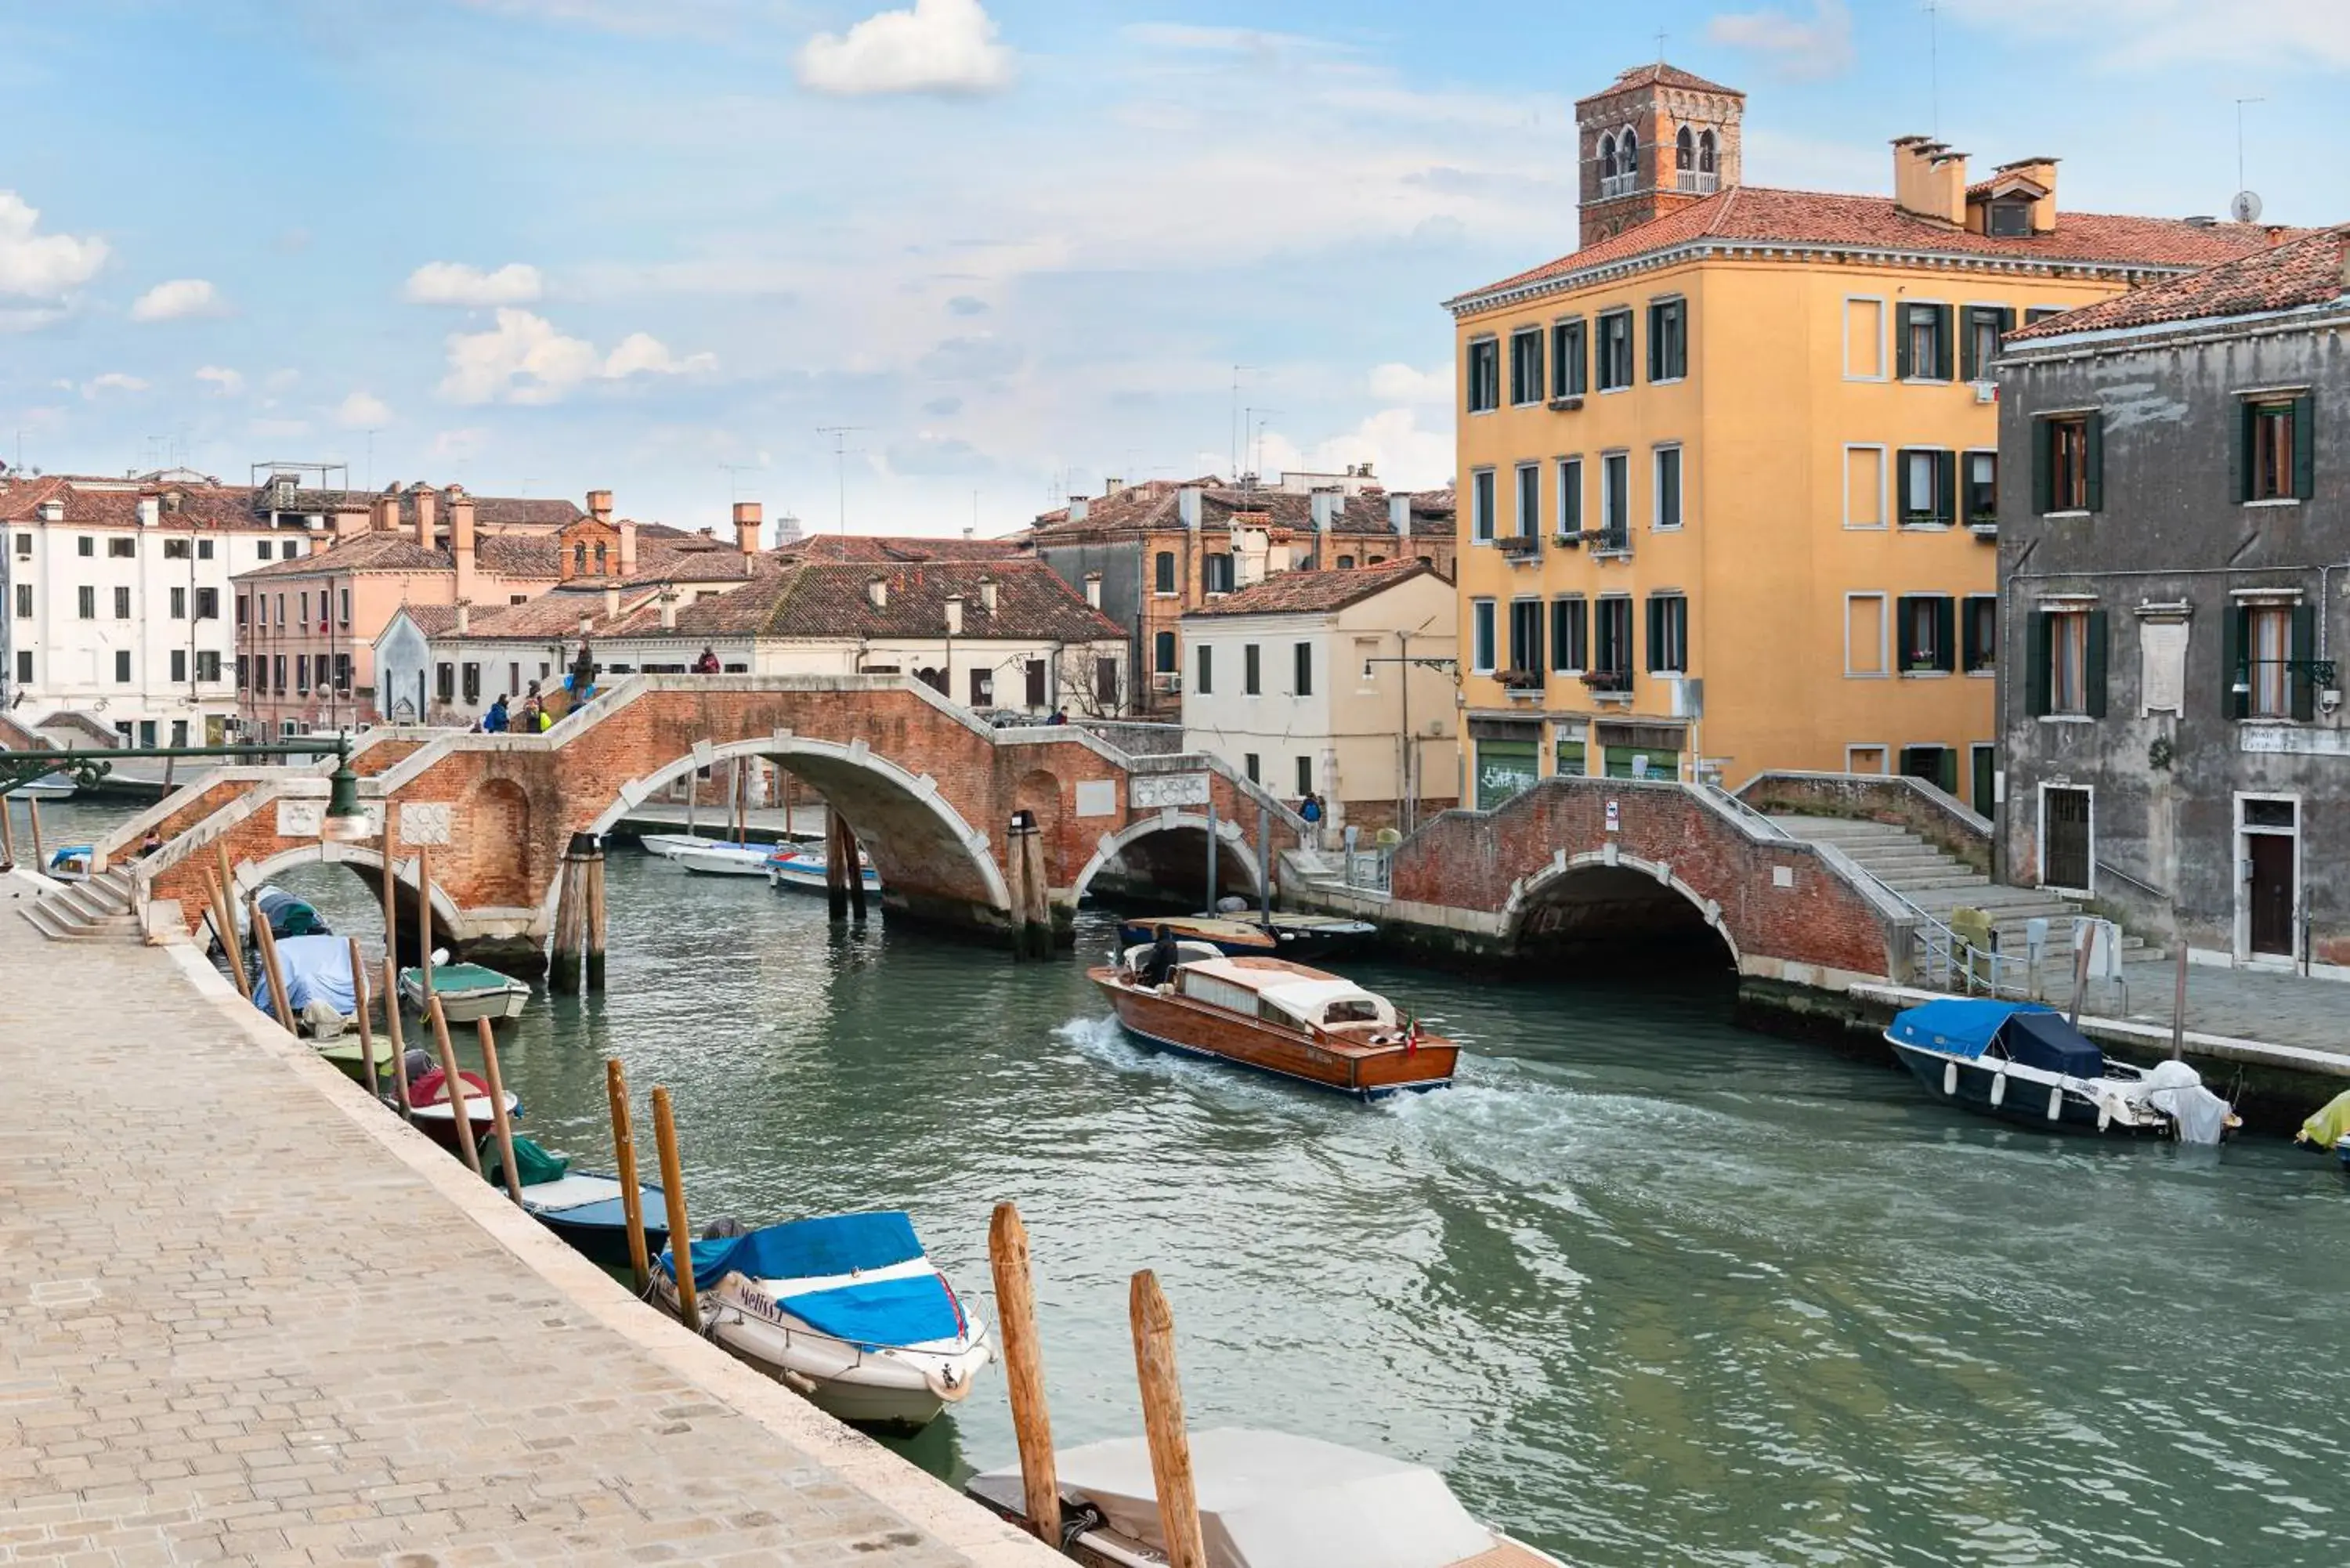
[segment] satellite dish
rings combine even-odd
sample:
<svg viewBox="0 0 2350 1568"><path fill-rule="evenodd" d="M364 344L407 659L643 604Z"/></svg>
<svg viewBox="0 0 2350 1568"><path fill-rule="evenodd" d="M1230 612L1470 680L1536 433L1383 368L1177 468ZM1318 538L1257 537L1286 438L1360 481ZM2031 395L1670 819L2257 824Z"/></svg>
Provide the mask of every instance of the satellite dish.
<svg viewBox="0 0 2350 1568"><path fill-rule="evenodd" d="M2256 192L2246 190L2237 193L2231 201L2230 211L2234 221L2241 223L2250 223L2258 221L2262 210L2262 200Z"/></svg>

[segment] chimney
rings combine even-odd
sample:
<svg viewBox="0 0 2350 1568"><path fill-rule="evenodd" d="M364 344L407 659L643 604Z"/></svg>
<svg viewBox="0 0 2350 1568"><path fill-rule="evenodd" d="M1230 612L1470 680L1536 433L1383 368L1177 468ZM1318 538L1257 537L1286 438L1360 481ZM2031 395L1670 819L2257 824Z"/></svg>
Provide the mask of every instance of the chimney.
<svg viewBox="0 0 2350 1568"><path fill-rule="evenodd" d="M1187 486L1178 490L1179 518L1186 529L1195 532L1201 526L1202 508L1204 490L1197 486Z"/></svg>
<svg viewBox="0 0 2350 1568"><path fill-rule="evenodd" d="M161 520L161 498L153 495L142 495L138 502L138 521L141 527L152 527L158 525Z"/></svg>
<svg viewBox="0 0 2350 1568"><path fill-rule="evenodd" d="M1087 519L1089 509L1089 498L1084 495L1073 495L1068 498L1067 518L1070 523L1083 523Z"/></svg>
<svg viewBox="0 0 2350 1568"><path fill-rule="evenodd" d="M593 618L591 613L584 611L579 614L577 629L583 639L590 635L593 629Z"/></svg>
<svg viewBox="0 0 2350 1568"><path fill-rule="evenodd" d="M949 595L944 601L945 622L947 633L951 637L962 635L964 601L961 594Z"/></svg>
<svg viewBox="0 0 2350 1568"><path fill-rule="evenodd" d="M461 602L473 597L475 566L475 506L471 497L452 486L450 506L451 549L454 565L454 592Z"/></svg>
<svg viewBox="0 0 2350 1568"><path fill-rule="evenodd" d="M888 581L887 576L877 575L868 579L867 591L869 602L875 608L886 608L888 602Z"/></svg>
<svg viewBox="0 0 2350 1568"><path fill-rule="evenodd" d="M399 502L396 494L384 494L376 498L371 506L371 528L376 531L395 531L399 526Z"/></svg>
<svg viewBox="0 0 2350 1568"><path fill-rule="evenodd" d="M463 598L456 600L454 630L457 636L463 637L470 634L470 600Z"/></svg>
<svg viewBox="0 0 2350 1568"><path fill-rule="evenodd" d="M324 533L307 534L305 554L315 555L323 553L328 546L330 540Z"/></svg>
<svg viewBox="0 0 2350 1568"><path fill-rule="evenodd" d="M1411 496L1409 493L1398 492L1388 495L1389 522L1392 529L1399 538L1409 538L1411 534Z"/></svg>
<svg viewBox="0 0 2350 1568"><path fill-rule="evenodd" d="M1967 155L1925 137L1908 136L1894 140L1896 201L1898 208L1909 214L1962 228L1966 221Z"/></svg>
<svg viewBox="0 0 2350 1568"><path fill-rule="evenodd" d="M632 520L623 520L619 525L619 573L624 578L632 577L637 571L638 556L638 524Z"/></svg>
<svg viewBox="0 0 2350 1568"><path fill-rule="evenodd" d="M677 594L673 587L664 587L659 597L659 618L661 629L665 632L674 632L677 623Z"/></svg>
<svg viewBox="0 0 2350 1568"><path fill-rule="evenodd" d="M980 601L984 613L992 617L996 613L998 602L998 585L992 576L983 576L979 584Z"/></svg>
<svg viewBox="0 0 2350 1568"><path fill-rule="evenodd" d="M1111 476L1105 478L1103 485L1103 495L1107 497L1124 488L1125 483L1122 477Z"/></svg>
<svg viewBox="0 0 2350 1568"><path fill-rule="evenodd" d="M736 502L732 508L739 551L746 557L755 556L760 551L763 523L763 510L761 502Z"/></svg>
<svg viewBox="0 0 2350 1568"><path fill-rule="evenodd" d="M1098 571L1087 574L1084 588L1087 603L1097 611L1101 608L1103 600L1103 576Z"/></svg>
<svg viewBox="0 0 2350 1568"><path fill-rule="evenodd" d="M436 542L436 513L437 493L429 486L420 483L411 493L415 509L417 538L420 546L428 550L434 548Z"/></svg>
<svg viewBox="0 0 2350 1568"><path fill-rule="evenodd" d="M587 495L587 508L590 515L599 522L609 522L613 507L612 492L607 488L589 491Z"/></svg>
<svg viewBox="0 0 2350 1568"><path fill-rule="evenodd" d="M608 625L619 619L621 613L621 592L618 587L608 583L604 592L604 613Z"/></svg>
<svg viewBox="0 0 2350 1568"><path fill-rule="evenodd" d="M1314 526L1318 534L1327 534L1331 530L1342 492L1330 488L1315 489L1310 495L1311 513Z"/></svg>

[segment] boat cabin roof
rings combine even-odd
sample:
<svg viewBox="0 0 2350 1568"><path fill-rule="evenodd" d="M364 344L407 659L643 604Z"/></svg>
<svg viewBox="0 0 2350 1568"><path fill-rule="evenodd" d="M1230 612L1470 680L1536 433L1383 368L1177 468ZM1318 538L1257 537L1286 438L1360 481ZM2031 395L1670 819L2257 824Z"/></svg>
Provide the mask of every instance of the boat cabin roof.
<svg viewBox="0 0 2350 1568"><path fill-rule="evenodd" d="M1216 995L1222 987L1252 994L1257 1001L1303 1023L1322 1027L1349 1023L1394 1024L1395 1011L1386 1000L1341 977L1283 960L1253 957L1221 957L1182 966L1185 993L1231 1006L1230 993Z"/></svg>

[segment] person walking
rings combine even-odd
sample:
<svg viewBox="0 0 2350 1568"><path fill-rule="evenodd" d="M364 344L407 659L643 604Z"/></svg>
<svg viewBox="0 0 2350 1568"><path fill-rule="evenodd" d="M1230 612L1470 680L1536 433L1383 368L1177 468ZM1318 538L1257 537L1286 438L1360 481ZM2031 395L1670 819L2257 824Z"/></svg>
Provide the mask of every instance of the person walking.
<svg viewBox="0 0 2350 1568"><path fill-rule="evenodd" d="M1308 826L1306 836L1309 846L1318 851L1323 846L1322 826L1325 815L1321 801L1315 794L1310 791L1304 795L1299 807L1299 814Z"/></svg>
<svg viewBox="0 0 2350 1568"><path fill-rule="evenodd" d="M482 728L484 732L504 732L509 727L510 718L504 695L501 694L494 701L482 721Z"/></svg>

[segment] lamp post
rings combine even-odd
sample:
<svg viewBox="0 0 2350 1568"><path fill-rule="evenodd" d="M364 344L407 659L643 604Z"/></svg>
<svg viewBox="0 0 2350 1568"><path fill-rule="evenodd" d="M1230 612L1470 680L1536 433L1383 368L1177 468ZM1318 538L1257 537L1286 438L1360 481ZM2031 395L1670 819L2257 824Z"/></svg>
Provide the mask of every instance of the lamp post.
<svg viewBox="0 0 2350 1568"><path fill-rule="evenodd" d="M1375 664L1399 664L1408 667L1400 695L1400 720L1403 747L1404 831L1407 835L1416 829L1418 795L1417 740L1411 730L1409 698L1410 669L1431 669L1451 674L1458 683L1460 664L1456 657L1414 657L1408 653L1410 633L1397 632L1402 655L1367 657L1364 661L1364 680L1370 680Z"/></svg>

